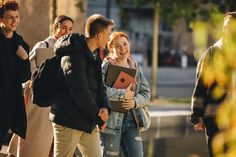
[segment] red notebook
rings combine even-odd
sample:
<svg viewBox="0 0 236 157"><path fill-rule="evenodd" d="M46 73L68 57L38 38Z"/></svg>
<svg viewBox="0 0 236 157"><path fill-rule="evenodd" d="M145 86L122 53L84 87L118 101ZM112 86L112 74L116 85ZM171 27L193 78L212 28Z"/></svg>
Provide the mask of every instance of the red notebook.
<svg viewBox="0 0 236 157"><path fill-rule="evenodd" d="M135 77L133 77L126 73L122 71L121 71L116 79L115 83L113 85L114 88L120 89L124 89L128 87L132 82L133 86L135 83Z"/></svg>

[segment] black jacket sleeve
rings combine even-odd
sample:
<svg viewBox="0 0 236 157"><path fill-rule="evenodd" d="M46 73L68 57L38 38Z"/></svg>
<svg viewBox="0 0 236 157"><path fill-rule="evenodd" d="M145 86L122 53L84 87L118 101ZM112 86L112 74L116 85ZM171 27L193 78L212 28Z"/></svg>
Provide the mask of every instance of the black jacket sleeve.
<svg viewBox="0 0 236 157"><path fill-rule="evenodd" d="M205 103L207 98L207 93L208 89L205 84L203 78L203 74L208 62L209 62L209 58L213 57L209 55L211 49L209 48L202 56L198 62L198 64L196 70L196 80L194 90L192 95L191 104L192 113L191 116L191 120L192 124L195 124L203 121L205 107Z"/></svg>
<svg viewBox="0 0 236 157"><path fill-rule="evenodd" d="M100 72L99 78L99 85L100 87L97 95L99 96L97 96L98 100L98 104L100 108L107 108L110 115L111 107L109 103L109 100L106 93L106 86L105 88L104 83L102 79L102 72ZM101 71L101 65L100 67L100 71Z"/></svg>
<svg viewBox="0 0 236 157"><path fill-rule="evenodd" d="M66 56L62 57L62 67L66 83L78 109L87 115L91 121L93 121L101 127L104 123L98 115L99 109L99 105L98 107L95 101L95 98L92 98L89 88L88 79L87 80L86 69L86 59L84 55L79 53L71 53Z"/></svg>
<svg viewBox="0 0 236 157"><path fill-rule="evenodd" d="M30 79L31 74L30 65L29 59L25 60L23 60L18 57L16 57L16 73L20 82L22 83L25 82ZM28 54L29 54L29 48L28 44L24 41L22 37L18 35L17 39L19 44L20 45L25 49Z"/></svg>

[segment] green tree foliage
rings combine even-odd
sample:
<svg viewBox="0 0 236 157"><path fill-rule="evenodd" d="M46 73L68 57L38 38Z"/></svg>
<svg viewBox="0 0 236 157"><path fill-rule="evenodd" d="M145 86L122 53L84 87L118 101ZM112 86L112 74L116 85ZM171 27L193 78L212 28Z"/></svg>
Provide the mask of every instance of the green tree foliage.
<svg viewBox="0 0 236 157"><path fill-rule="evenodd" d="M228 11L231 11L236 10L236 1L234 0L183 0L116 0L119 5L122 6L125 4L133 4L137 6L137 7L141 7L146 5L150 5L154 6L155 2L160 4L160 15L168 22L172 23L182 18L184 18L188 24L193 21L198 20L208 20L211 16L212 14L219 13L219 12L224 13Z"/></svg>

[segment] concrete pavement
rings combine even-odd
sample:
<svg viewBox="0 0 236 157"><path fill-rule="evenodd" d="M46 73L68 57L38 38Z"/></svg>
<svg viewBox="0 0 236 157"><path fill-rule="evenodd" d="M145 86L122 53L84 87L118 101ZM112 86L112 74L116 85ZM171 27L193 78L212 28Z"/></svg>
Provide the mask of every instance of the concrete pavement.
<svg viewBox="0 0 236 157"><path fill-rule="evenodd" d="M160 98L164 97L165 98L190 98L192 94L194 86L195 80L195 67L189 67L184 69L180 68L166 67L160 67L158 68L157 79L157 85L156 83L157 89L157 97ZM150 85L151 85L151 67L143 67L144 71L144 73Z"/></svg>
<svg viewBox="0 0 236 157"><path fill-rule="evenodd" d="M151 104L150 108L150 112L152 119L152 121L150 129L142 134L144 146L144 156L147 157L194 157L208 157L208 152L204 133L195 132L190 122L190 115L191 113L190 104L168 102L166 103L162 103L157 100Z"/></svg>
<svg viewBox="0 0 236 157"><path fill-rule="evenodd" d="M173 103L167 102L163 103L163 102L157 100L151 104L149 109L152 120L151 126L149 130L142 133L144 148L144 157L173 157L173 154L175 154L175 157L190 157L190 155L199 155L195 157L207 157L207 150L204 133L198 133L193 130L189 120L190 118L190 105L188 104ZM6 154L7 145L3 147L2 153Z"/></svg>

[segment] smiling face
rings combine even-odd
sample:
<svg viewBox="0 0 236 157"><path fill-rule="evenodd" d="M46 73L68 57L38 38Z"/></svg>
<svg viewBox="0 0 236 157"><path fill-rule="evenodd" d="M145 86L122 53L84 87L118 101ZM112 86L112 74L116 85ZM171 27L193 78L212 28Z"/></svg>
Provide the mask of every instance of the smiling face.
<svg viewBox="0 0 236 157"><path fill-rule="evenodd" d="M119 35L121 36L118 36L111 41L112 42L110 46L110 51L116 55L118 59L122 60L126 60L129 57L130 53L130 44L128 40L125 36Z"/></svg>
<svg viewBox="0 0 236 157"><path fill-rule="evenodd" d="M56 38L60 38L61 36L69 34L73 32L73 29L74 25L72 21L68 20L64 20L63 22L58 24L58 26L55 31L55 36Z"/></svg>
<svg viewBox="0 0 236 157"><path fill-rule="evenodd" d="M18 10L8 10L7 12L6 10L2 18L0 18L0 22L2 26L2 27L7 34L9 33L13 33L16 29L20 21L20 18Z"/></svg>

